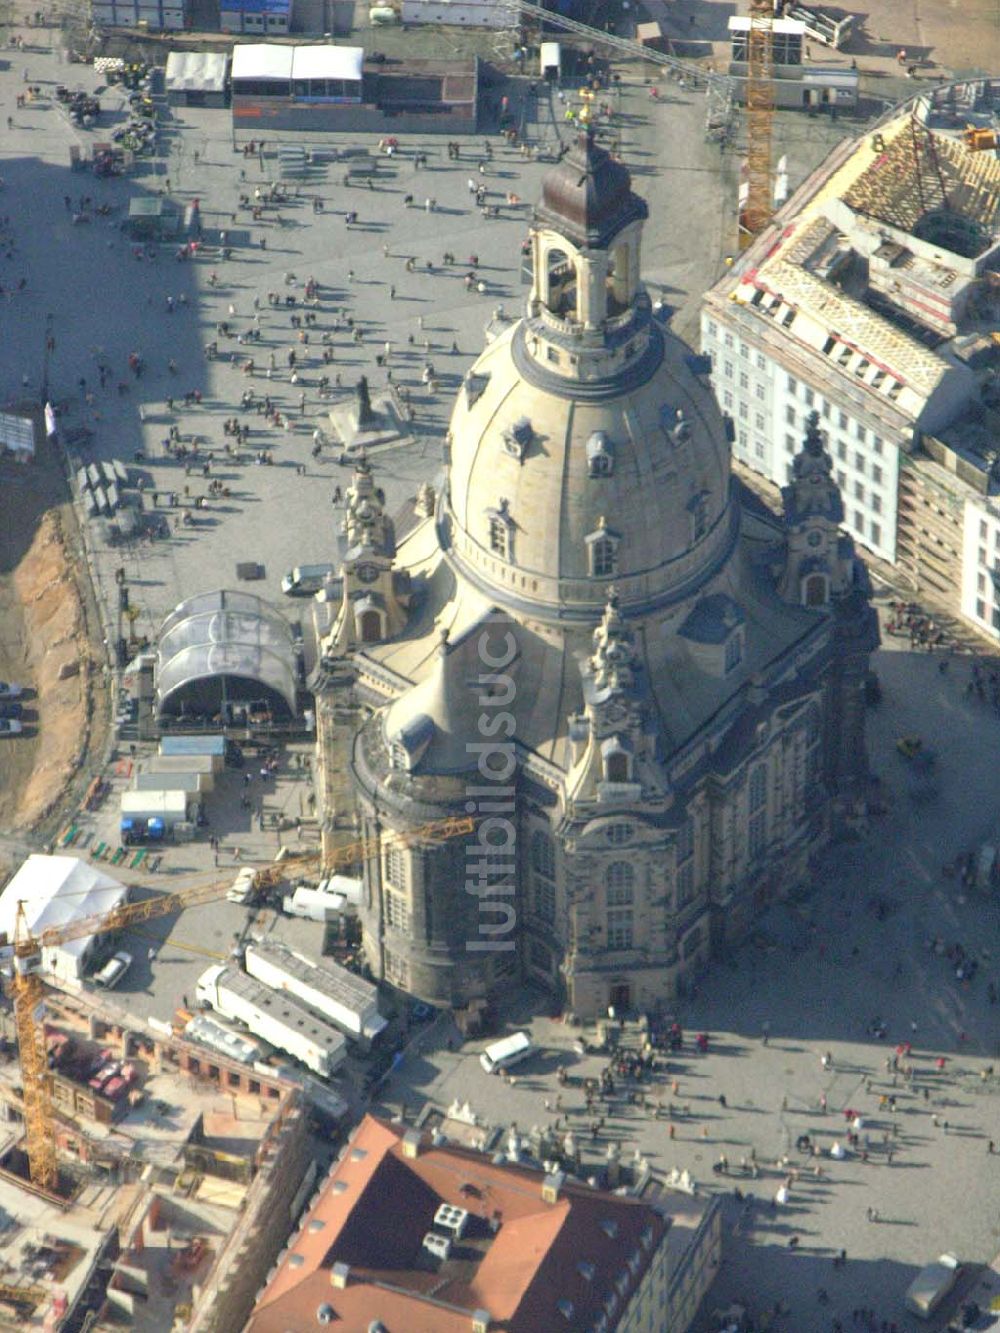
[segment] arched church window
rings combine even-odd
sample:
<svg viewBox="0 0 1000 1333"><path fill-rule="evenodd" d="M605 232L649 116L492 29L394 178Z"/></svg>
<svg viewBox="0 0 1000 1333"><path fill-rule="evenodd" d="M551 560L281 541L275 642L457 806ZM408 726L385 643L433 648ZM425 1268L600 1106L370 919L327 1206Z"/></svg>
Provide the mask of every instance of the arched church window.
<svg viewBox="0 0 1000 1333"><path fill-rule="evenodd" d="M594 577L611 577L616 571L617 557L617 543L611 538L607 536L602 536L592 543L590 550L591 558L591 572Z"/></svg>
<svg viewBox="0 0 1000 1333"><path fill-rule="evenodd" d="M577 291L575 267L566 252L554 247L548 251L546 258L546 281L545 304L552 313L564 318L575 318L577 311Z"/></svg>
<svg viewBox="0 0 1000 1333"><path fill-rule="evenodd" d="M629 763L627 755L619 752L610 754L607 758L605 764L605 770L606 780L611 783L627 783L629 779Z"/></svg>
<svg viewBox="0 0 1000 1333"><path fill-rule="evenodd" d="M809 607L817 607L825 605L827 600L827 584L826 577L821 574L812 574L805 579L804 596L804 604Z"/></svg>

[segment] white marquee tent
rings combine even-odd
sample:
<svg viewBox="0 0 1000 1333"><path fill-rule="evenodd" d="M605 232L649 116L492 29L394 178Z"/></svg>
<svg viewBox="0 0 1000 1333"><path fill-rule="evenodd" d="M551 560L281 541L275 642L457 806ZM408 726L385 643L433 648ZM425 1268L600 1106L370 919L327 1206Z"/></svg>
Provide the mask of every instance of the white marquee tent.
<svg viewBox="0 0 1000 1333"><path fill-rule="evenodd" d="M9 942L13 941L18 901L24 900L28 927L34 935L45 929L65 925L82 917L104 913L127 899L128 888L78 857L33 854L28 857L0 895L0 931L4 932ZM89 936L43 950L42 969L64 982L77 983L82 981L89 956L94 946L94 938Z"/></svg>

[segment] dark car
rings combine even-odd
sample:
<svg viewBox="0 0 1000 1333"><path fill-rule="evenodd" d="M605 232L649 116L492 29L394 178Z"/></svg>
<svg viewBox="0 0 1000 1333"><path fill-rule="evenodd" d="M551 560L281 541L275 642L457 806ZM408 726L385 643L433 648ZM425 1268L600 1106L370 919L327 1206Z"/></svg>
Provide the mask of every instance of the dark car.
<svg viewBox="0 0 1000 1333"><path fill-rule="evenodd" d="M0 701L0 719L18 719L22 716L23 710L23 705L18 702L4 702Z"/></svg>

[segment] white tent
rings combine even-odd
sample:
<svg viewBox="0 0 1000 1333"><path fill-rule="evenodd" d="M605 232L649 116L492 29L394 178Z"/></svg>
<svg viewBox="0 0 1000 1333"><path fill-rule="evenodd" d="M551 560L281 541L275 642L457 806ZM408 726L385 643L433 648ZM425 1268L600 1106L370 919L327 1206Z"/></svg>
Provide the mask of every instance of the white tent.
<svg viewBox="0 0 1000 1333"><path fill-rule="evenodd" d="M28 928L35 935L48 928L58 928L82 917L105 913L127 899L128 888L78 857L34 854L28 857L0 895L0 927L9 941L13 942L18 901L24 900ZM63 981L74 983L82 981L87 960L93 947L93 937L89 936L42 950L42 969Z"/></svg>

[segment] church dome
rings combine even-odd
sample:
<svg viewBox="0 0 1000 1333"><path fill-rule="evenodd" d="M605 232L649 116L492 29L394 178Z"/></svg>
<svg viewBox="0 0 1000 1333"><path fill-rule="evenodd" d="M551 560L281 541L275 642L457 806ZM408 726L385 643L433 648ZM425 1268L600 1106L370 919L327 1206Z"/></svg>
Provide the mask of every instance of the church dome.
<svg viewBox="0 0 1000 1333"><path fill-rule="evenodd" d="M631 193L628 172L585 137L548 177L532 228L534 275L525 317L488 346L468 374L451 418L449 479L439 516L442 545L459 573L512 611L558 620L599 617L613 584L623 609L637 614L692 594L724 564L735 544L737 517L730 500L730 457L726 431L711 390L695 371L690 349L654 318L639 279L639 239L646 206Z"/></svg>

